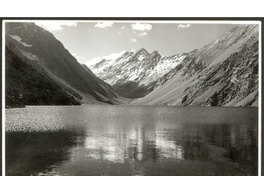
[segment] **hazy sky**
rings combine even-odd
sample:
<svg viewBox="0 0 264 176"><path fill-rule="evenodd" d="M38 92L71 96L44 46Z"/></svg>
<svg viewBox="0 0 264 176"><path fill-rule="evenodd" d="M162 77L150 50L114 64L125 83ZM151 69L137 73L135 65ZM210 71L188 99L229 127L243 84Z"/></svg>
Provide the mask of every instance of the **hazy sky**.
<svg viewBox="0 0 264 176"><path fill-rule="evenodd" d="M168 56L184 52L188 52L202 47L218 37L225 32L231 29L236 24L202 24L180 23L156 23L144 21L138 22L132 21L124 23L125 22L113 22L109 21L103 22L85 22L63 21L40 21L35 23L53 33L57 39L61 41L66 48L74 55L79 62L85 63L99 57L106 56L117 56L121 52L125 50L137 50L141 48L145 48L150 52L158 50L161 55Z"/></svg>

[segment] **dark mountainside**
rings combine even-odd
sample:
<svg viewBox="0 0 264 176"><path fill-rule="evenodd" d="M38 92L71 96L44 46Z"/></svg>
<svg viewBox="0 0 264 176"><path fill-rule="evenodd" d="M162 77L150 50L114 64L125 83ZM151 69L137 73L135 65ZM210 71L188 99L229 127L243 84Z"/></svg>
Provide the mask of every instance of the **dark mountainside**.
<svg viewBox="0 0 264 176"><path fill-rule="evenodd" d="M51 33L39 27L33 23L17 23L11 22L6 24L6 47L8 52L6 54L6 60L8 71L16 72L18 73L7 73L6 81L9 86L7 89L7 102L10 102L11 104L6 104L12 106L12 103L19 101L23 103L32 104L35 100L31 102L28 100L11 99L13 93L11 84L12 85L20 84L15 76L19 76L21 69L27 73L31 66L35 76L36 75L40 74L44 77L37 76L40 80L38 81L42 82L42 78L47 78L44 84L47 85L47 80L51 80L49 83L55 85L52 87L60 87L60 89L53 89L54 94L57 90L58 91L58 95L64 96L65 100L68 97L74 97L75 100L69 101L68 104L73 104L77 101L81 103L98 103L103 102L113 104L118 103L118 95L113 90L111 86L98 78L94 74L87 70L80 64L77 61ZM47 101L44 98L41 104L60 104L59 101L64 105L67 101L61 102L59 99L55 101ZM33 75L25 74L20 74L21 79L36 80ZM42 89L37 89L32 92L32 96L38 98L38 94L42 94ZM12 63L18 63L20 66L20 70L14 69ZM21 85L21 91L18 86L14 91L25 93ZM23 94L23 99L28 98ZM31 91L29 86L27 91Z"/></svg>
<svg viewBox="0 0 264 176"><path fill-rule="evenodd" d="M114 60L109 60L105 59L89 67L98 77L112 85L117 92L123 96L137 99L131 102L131 104L138 105L159 105L182 106L192 105L193 106L258 106L258 25L238 25L204 47L192 51L188 53L184 53L171 56L162 56L156 51L150 53L143 48L137 51L128 51L118 58Z"/></svg>
<svg viewBox="0 0 264 176"><path fill-rule="evenodd" d="M35 69L30 65L23 61L24 60L6 47L6 78L7 76L6 85L6 105L10 107L22 107L25 105L43 105L47 104L58 105L79 105L80 103L76 101L73 97L68 94L51 79L41 74Z"/></svg>

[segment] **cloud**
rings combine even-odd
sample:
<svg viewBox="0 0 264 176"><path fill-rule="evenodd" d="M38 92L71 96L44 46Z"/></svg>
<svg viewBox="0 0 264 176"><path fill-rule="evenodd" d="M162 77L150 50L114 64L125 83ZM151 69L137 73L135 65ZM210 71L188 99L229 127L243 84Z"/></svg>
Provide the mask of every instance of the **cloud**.
<svg viewBox="0 0 264 176"><path fill-rule="evenodd" d="M148 33L144 31L145 32L139 33L140 38L141 37L148 35Z"/></svg>
<svg viewBox="0 0 264 176"><path fill-rule="evenodd" d="M124 51L126 50L122 51L119 53L111 53L111 54L99 57L95 57L91 59L84 63L88 66L91 66L99 62L104 59L108 60L109 61L113 62L127 51Z"/></svg>
<svg viewBox="0 0 264 176"><path fill-rule="evenodd" d="M77 59L83 58L81 57L76 53L74 52L70 54L73 56Z"/></svg>
<svg viewBox="0 0 264 176"><path fill-rule="evenodd" d="M105 28L112 27L114 23L112 22L106 21L108 22L97 22L99 23L95 24L95 27L100 28Z"/></svg>
<svg viewBox="0 0 264 176"><path fill-rule="evenodd" d="M127 51L123 50L125 51L121 51L120 53L112 53L108 55L104 56L102 56L102 58L108 60L112 60L116 59L125 53Z"/></svg>
<svg viewBox="0 0 264 176"><path fill-rule="evenodd" d="M102 58L100 57L95 57L85 62L85 66L86 65L89 67L93 65L94 65L102 60Z"/></svg>
<svg viewBox="0 0 264 176"><path fill-rule="evenodd" d="M178 26L178 30L185 29L183 28L188 28L192 26L191 24L179 24Z"/></svg>
<svg viewBox="0 0 264 176"><path fill-rule="evenodd" d="M75 57L79 56L76 54L78 53L73 52L70 54Z"/></svg>
<svg viewBox="0 0 264 176"><path fill-rule="evenodd" d="M73 56L77 59L75 60L79 60L77 61L83 63L81 62L87 58L80 56L75 52L70 52L72 56Z"/></svg>
<svg viewBox="0 0 264 176"><path fill-rule="evenodd" d="M152 25L151 24L141 23L134 23L136 24L132 24L131 27L133 30L142 31L150 31L152 29Z"/></svg>
<svg viewBox="0 0 264 176"><path fill-rule="evenodd" d="M131 39L132 44L133 43L137 43L137 39Z"/></svg>
<svg viewBox="0 0 264 176"><path fill-rule="evenodd" d="M46 30L53 31L58 31L62 30L64 26L70 27L72 26L74 26L72 27L77 26L77 22L67 21L57 21L51 20L49 21L45 20L42 20L38 21L34 21L35 24L46 29Z"/></svg>

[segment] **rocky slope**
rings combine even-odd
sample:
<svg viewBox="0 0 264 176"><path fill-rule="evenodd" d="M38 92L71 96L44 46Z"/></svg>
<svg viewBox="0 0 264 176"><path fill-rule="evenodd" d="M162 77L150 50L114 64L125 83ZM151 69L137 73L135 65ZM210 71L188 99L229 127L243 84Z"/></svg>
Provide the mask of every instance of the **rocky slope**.
<svg viewBox="0 0 264 176"><path fill-rule="evenodd" d="M219 38L202 48L189 53L181 62L181 63L174 68L158 80L153 91L143 98L135 100L132 104L143 105L173 105L184 106L188 105L219 106L258 106L258 26L254 25L238 25L230 31L226 33Z"/></svg>
<svg viewBox="0 0 264 176"><path fill-rule="evenodd" d="M98 77L107 82L122 96L133 98L139 98L130 103L137 105L177 105L182 106L191 105L214 106L257 106L258 92L258 25L238 25L202 48L194 50L188 53L177 54L170 57L162 56L156 51L150 53L143 48L137 51L129 51L115 59L103 59L95 64L88 66Z"/></svg>
<svg viewBox="0 0 264 176"><path fill-rule="evenodd" d="M137 98L145 96L153 90L157 81L168 72L180 63L186 56L186 54L175 55L168 57L162 56L156 51L149 53L146 49L142 48L137 51L128 51L119 57L115 59L103 59L97 63L89 66L94 73L100 78L108 83L113 86L114 90L119 94L125 97L132 98Z"/></svg>
<svg viewBox="0 0 264 176"><path fill-rule="evenodd" d="M32 67L35 71L36 74L40 74L48 80L52 80L50 83L54 84L54 86L59 86L62 91L79 102L84 103L96 103L103 102L113 104L117 103L118 95L113 90L111 86L98 78L90 71L77 62L77 61L64 47L61 42L56 39L51 33L32 23L19 23L11 22L6 24L6 47L8 51L12 52L12 55L18 56L18 57L9 57L9 52L6 53L6 60L7 66L9 68L10 58L14 61L22 63L20 65L26 65L21 62L28 64L24 67ZM15 81L13 74L7 73L7 85L10 85L11 81ZM7 97L13 93L10 86L7 86ZM33 80L32 76L21 74L22 80L26 77ZM16 85L21 83L13 82L12 84ZM17 92L24 92L18 88ZM40 75L37 79L43 80ZM38 91L33 94L37 97ZM47 100L46 104L51 104ZM38 90L41 91L41 86ZM30 92L30 85L28 90ZM13 69L12 71L18 71ZM45 105L45 102L41 103Z"/></svg>

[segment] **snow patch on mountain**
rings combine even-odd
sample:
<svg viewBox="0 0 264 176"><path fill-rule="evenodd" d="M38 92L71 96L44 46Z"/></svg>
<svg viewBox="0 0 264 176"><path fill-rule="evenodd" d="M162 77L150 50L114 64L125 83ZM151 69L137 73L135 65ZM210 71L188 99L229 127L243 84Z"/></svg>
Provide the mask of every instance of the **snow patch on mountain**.
<svg viewBox="0 0 264 176"><path fill-rule="evenodd" d="M40 58L36 55L29 52L28 52L21 50L20 50L23 55L28 59L34 61L40 61Z"/></svg>
<svg viewBox="0 0 264 176"><path fill-rule="evenodd" d="M103 57L95 63L89 63L88 67L100 78L108 83L113 86L121 86L127 84L133 83L139 87L145 87L147 91L151 91L154 85L158 80L172 69L178 65L186 56L186 54L179 54L171 56L161 56L158 51L154 51L150 54L146 49L142 48L136 51L120 52L124 54L115 58L114 57L110 59L105 57Z"/></svg>
<svg viewBox="0 0 264 176"><path fill-rule="evenodd" d="M33 46L26 43L21 41L22 40L20 36L16 35L9 35L9 36L21 44L26 47L30 47Z"/></svg>
<svg viewBox="0 0 264 176"><path fill-rule="evenodd" d="M200 49L194 50L187 55L180 63L161 78L158 81L153 91L142 98L134 100L131 104L140 105L158 105L181 106L258 106L258 59L259 45L258 37L259 33L257 25L238 25L217 39Z"/></svg>

